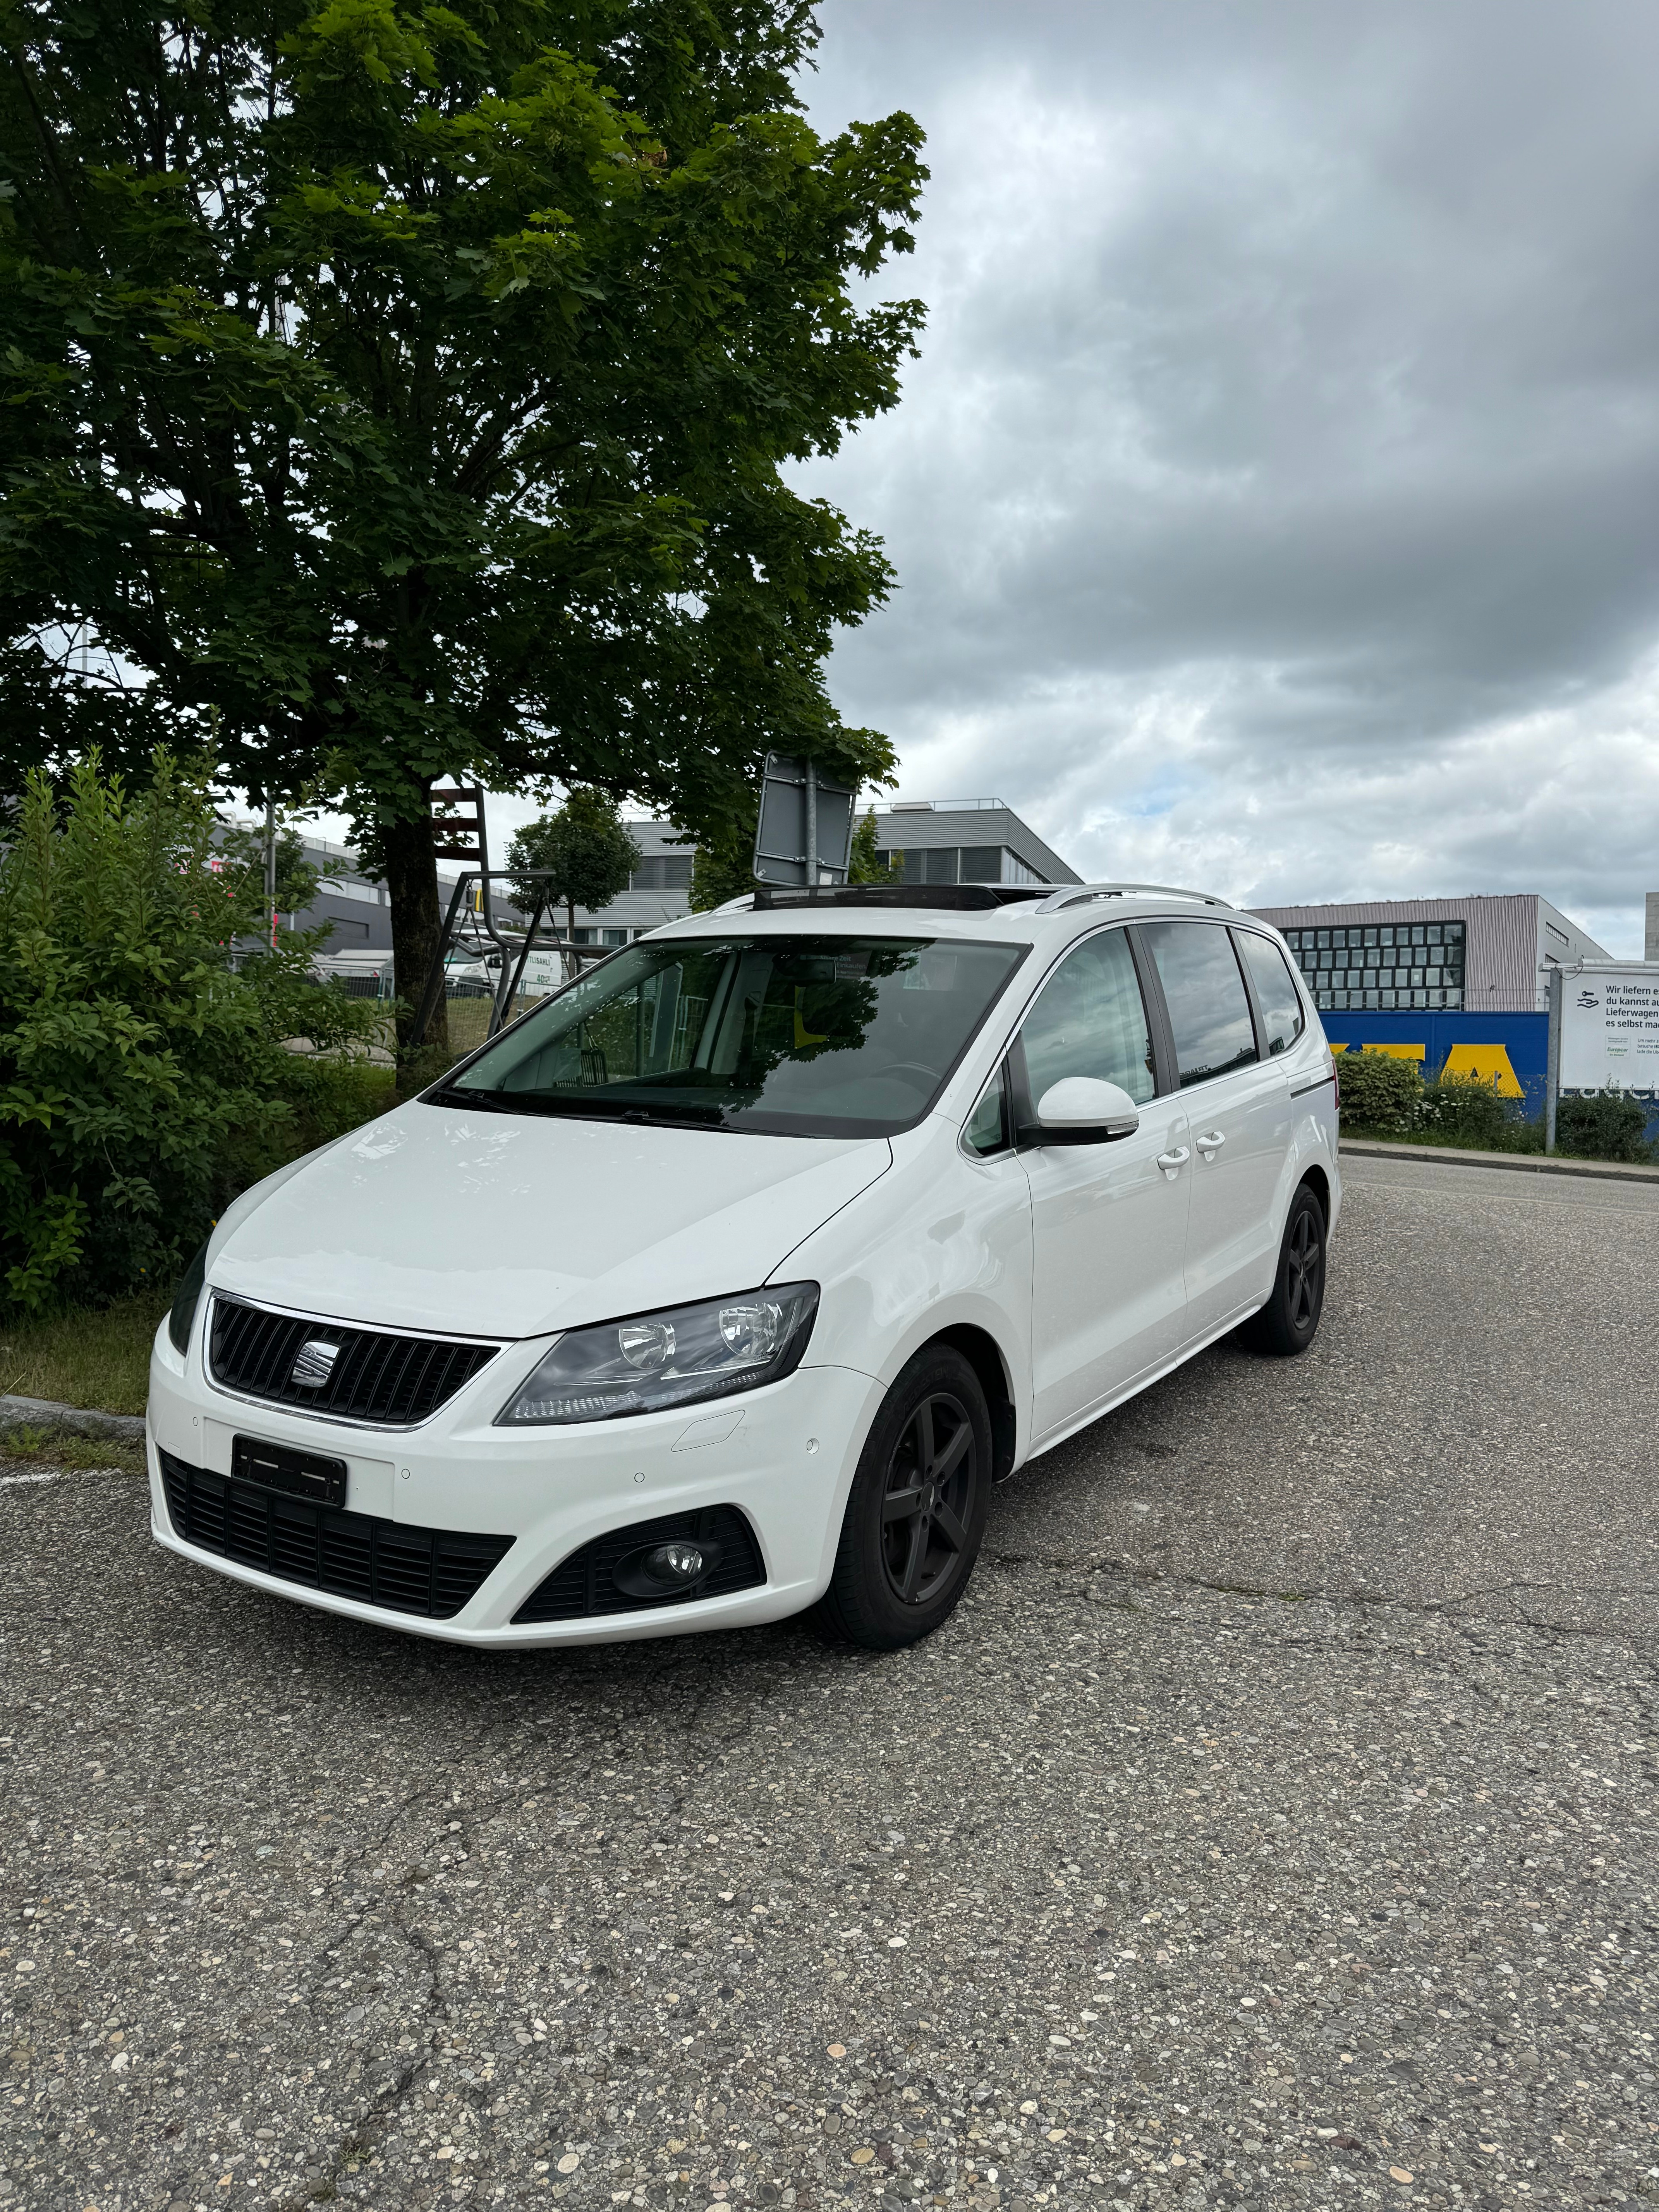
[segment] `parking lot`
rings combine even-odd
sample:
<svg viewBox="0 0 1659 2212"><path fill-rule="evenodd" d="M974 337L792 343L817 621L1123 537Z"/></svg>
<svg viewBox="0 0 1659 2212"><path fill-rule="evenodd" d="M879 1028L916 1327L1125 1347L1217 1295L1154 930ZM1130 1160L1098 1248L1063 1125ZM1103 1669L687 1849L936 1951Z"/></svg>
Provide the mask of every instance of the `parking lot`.
<svg viewBox="0 0 1659 2212"><path fill-rule="evenodd" d="M890 1659L828 1651L799 1628L507 1659L363 1630L244 1589L152 1547L143 1489L130 1474L8 1471L1 1483L0 2204L75 2208L502 2204L1084 2205L1616 2205L1659 2197L1659 1855L1655 1845L1659 1193L1644 1187L1354 1159L1322 1336L1303 1362L1265 1363L1226 1345L1020 1474L1000 1496L970 1596L930 1644Z"/></svg>

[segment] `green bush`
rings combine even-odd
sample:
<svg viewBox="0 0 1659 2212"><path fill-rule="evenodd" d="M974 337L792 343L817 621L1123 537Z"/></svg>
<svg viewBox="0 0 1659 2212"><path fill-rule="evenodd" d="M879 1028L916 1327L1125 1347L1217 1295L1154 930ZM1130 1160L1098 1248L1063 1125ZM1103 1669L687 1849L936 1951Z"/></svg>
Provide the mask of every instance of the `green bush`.
<svg viewBox="0 0 1659 2212"><path fill-rule="evenodd" d="M1647 1109L1642 1102L1620 1093L1605 1093L1587 1097L1559 1098L1557 1108L1557 1151L1584 1158L1613 1162L1646 1163L1653 1160L1655 1147L1645 1139Z"/></svg>
<svg viewBox="0 0 1659 2212"><path fill-rule="evenodd" d="M1504 1149L1512 1122L1504 1101L1498 1091L1496 1079L1484 1083L1472 1078L1454 1076L1424 1086L1418 1108L1418 1126L1448 1143L1473 1148Z"/></svg>
<svg viewBox="0 0 1659 2212"><path fill-rule="evenodd" d="M374 1109L362 1055L380 1010L313 981L310 965L318 934L283 932L279 945L238 960L236 942L262 936L263 889L257 866L215 845L216 821L203 782L159 753L149 787L131 796L92 758L72 772L61 804L43 774L30 778L0 860L0 1307L35 1312L69 1303L94 1304L168 1281L234 1193L339 1127Z"/></svg>
<svg viewBox="0 0 1659 2212"><path fill-rule="evenodd" d="M1376 1131L1401 1135L1409 1133L1416 1126L1425 1086L1415 1063L1391 1054L1366 1051L1340 1054L1337 1062L1340 1098L1340 1121L1342 1129Z"/></svg>

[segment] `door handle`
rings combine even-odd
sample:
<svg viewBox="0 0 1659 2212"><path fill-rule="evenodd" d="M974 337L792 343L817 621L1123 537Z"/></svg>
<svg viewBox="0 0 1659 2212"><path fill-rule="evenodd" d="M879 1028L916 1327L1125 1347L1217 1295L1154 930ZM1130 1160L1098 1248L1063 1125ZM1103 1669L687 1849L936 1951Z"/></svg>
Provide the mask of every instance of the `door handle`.
<svg viewBox="0 0 1659 2212"><path fill-rule="evenodd" d="M1177 1146L1158 1156L1156 1164L1171 1178L1190 1158L1189 1149L1185 1146Z"/></svg>
<svg viewBox="0 0 1659 2212"><path fill-rule="evenodd" d="M1199 1135L1194 1139L1197 1148L1206 1155L1219 1149L1225 1142L1224 1132L1216 1131Z"/></svg>

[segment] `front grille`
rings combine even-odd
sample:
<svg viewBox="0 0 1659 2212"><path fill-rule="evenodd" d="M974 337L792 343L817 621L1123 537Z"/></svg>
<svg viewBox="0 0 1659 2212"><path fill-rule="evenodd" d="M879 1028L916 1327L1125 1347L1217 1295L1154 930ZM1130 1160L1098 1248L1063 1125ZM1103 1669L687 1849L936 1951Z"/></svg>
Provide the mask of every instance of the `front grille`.
<svg viewBox="0 0 1659 2212"><path fill-rule="evenodd" d="M179 1540L267 1574L386 1609L438 1620L450 1619L467 1604L513 1545L513 1537L416 1528L266 1490L193 1467L163 1450L159 1455L169 1517Z"/></svg>
<svg viewBox="0 0 1659 2212"><path fill-rule="evenodd" d="M271 1313L216 1292L210 1335L210 1369L214 1380L244 1395L338 1418L395 1426L416 1425L433 1413L495 1356L499 1346L385 1333ZM309 1388L295 1381L293 1370L303 1350L314 1345L338 1346L324 1379ZM317 1374L320 1363L313 1358L302 1370Z"/></svg>
<svg viewBox="0 0 1659 2212"><path fill-rule="evenodd" d="M757 1540L746 1516L733 1505L722 1505L668 1516L614 1530L579 1548L548 1575L514 1615L515 1624L541 1623L660 1608L726 1594L763 1583L765 1574ZM678 1539L718 1543L721 1555L714 1570L700 1584L647 1597L628 1594L617 1586L614 1571L622 1561L641 1548Z"/></svg>

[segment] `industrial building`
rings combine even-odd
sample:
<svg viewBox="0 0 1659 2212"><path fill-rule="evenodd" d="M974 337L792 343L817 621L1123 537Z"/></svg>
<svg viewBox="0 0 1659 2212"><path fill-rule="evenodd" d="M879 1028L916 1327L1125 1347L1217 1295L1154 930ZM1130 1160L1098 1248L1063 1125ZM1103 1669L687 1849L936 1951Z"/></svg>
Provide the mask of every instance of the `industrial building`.
<svg viewBox="0 0 1659 2212"><path fill-rule="evenodd" d="M984 798L955 801L896 800L873 805L878 848L892 872L906 882L920 884L1068 884L1083 879L1000 799Z"/></svg>
<svg viewBox="0 0 1659 2212"><path fill-rule="evenodd" d="M1334 1048L1384 1050L1419 1062L1428 1077L1443 1074L1493 1083L1504 1097L1541 1104L1547 1070L1548 968L1611 957L1570 919L1538 895L1508 895L1432 900L1388 901L1255 909L1258 915L1283 932L1304 972Z"/></svg>
<svg viewBox="0 0 1659 2212"><path fill-rule="evenodd" d="M901 880L929 884L961 883L1061 884L1082 880L1000 799L980 799L961 801L897 800L860 808L860 817L874 814L878 850ZM576 942L614 945L688 913L692 853L672 823L656 819L629 820L628 827L642 851L641 863L627 891L599 914L577 913Z"/></svg>
<svg viewBox="0 0 1659 2212"><path fill-rule="evenodd" d="M1293 948L1321 1012L1441 1009L1488 1012L1544 1011L1547 1005L1547 966L1612 957L1566 916L1538 895L1508 895L1449 899L1374 902L1255 909L1256 915L1283 932Z"/></svg>

